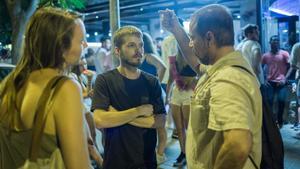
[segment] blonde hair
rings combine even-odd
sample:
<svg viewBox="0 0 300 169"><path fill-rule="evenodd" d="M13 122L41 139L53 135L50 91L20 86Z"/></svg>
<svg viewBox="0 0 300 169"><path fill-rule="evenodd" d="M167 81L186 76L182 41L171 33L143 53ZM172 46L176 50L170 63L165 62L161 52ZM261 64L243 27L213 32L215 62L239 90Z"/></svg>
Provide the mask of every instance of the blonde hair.
<svg viewBox="0 0 300 169"><path fill-rule="evenodd" d="M37 10L30 19L27 25L25 33L25 38L23 42L23 48L22 55L14 71L2 82L0 92L0 103L1 109L0 116L0 120L3 121L3 115L7 115L17 113L16 100L16 96L18 92L24 84L31 72L44 68L48 68L63 69L63 65L65 61L62 54L71 47L71 43L75 26L75 20L81 18L78 14L57 8L49 7L45 7Z"/></svg>
<svg viewBox="0 0 300 169"><path fill-rule="evenodd" d="M122 44L123 46L124 41L124 37L130 35L136 36L139 37L143 37L143 35L141 31L137 27L133 26L124 26L120 28L115 32L113 39L113 42L115 46L116 47L121 48Z"/></svg>

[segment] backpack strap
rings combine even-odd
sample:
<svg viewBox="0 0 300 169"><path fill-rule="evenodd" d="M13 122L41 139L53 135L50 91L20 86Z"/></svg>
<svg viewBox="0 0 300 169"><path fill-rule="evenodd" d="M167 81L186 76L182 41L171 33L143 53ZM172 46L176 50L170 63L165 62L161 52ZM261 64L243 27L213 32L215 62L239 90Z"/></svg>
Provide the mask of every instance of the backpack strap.
<svg viewBox="0 0 300 169"><path fill-rule="evenodd" d="M248 156L249 158L252 163L256 169L260 169L259 168L256 164L253 159L249 154Z"/></svg>
<svg viewBox="0 0 300 169"><path fill-rule="evenodd" d="M236 67L244 70L250 74L250 75L254 76L252 72L246 68L242 66L238 65L232 65L232 67Z"/></svg>
<svg viewBox="0 0 300 169"><path fill-rule="evenodd" d="M236 67L244 70L250 74L250 75L254 76L251 71L250 71L244 67L239 65L232 65L232 67ZM252 157L251 158L250 153L248 156L253 165L256 169L260 169L259 168L256 164Z"/></svg>
<svg viewBox="0 0 300 169"><path fill-rule="evenodd" d="M38 103L35 114L34 123L32 129L32 141L29 153L29 157L30 161L36 161L38 154L42 138L43 130L44 132L45 123L47 116L49 112L47 109L49 106L49 102L52 98L56 92L68 78L69 77L63 76L56 76L48 82L48 83L43 91Z"/></svg>

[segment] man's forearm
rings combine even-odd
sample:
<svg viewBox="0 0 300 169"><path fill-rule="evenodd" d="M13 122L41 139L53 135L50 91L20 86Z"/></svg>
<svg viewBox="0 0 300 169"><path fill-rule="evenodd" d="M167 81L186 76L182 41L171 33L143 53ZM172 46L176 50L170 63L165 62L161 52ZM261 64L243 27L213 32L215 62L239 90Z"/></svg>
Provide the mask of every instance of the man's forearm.
<svg viewBox="0 0 300 169"><path fill-rule="evenodd" d="M200 74L198 67L199 63L200 63L198 58L196 56L192 50L193 49L189 47L189 43L190 41L189 37L185 31L183 27L178 27L178 29L176 29L172 32L177 41L181 51L184 57L187 62L196 73Z"/></svg>
<svg viewBox="0 0 300 169"><path fill-rule="evenodd" d="M166 114L157 114L156 116L155 114L155 119L154 128L161 128L165 126L166 120Z"/></svg>
<svg viewBox="0 0 300 169"><path fill-rule="evenodd" d="M230 130L226 131L223 133L224 137L224 140L216 159L214 167L214 169L242 169L247 159L251 149L252 145L252 137L249 131L248 130L244 130L234 129L235 130Z"/></svg>
<svg viewBox="0 0 300 169"><path fill-rule="evenodd" d="M94 117L95 123L97 128L107 128L116 127L127 123L131 121L136 118L139 114L135 107L130 109L122 111L113 111L95 110L94 113Z"/></svg>
<svg viewBox="0 0 300 169"><path fill-rule="evenodd" d="M228 146L222 145L221 149L216 159L214 169L242 169L245 163L248 156L238 154L236 149L237 149L236 147L232 146Z"/></svg>
<svg viewBox="0 0 300 169"><path fill-rule="evenodd" d="M154 116L150 116L146 117L138 117L129 122L129 124L130 124L137 127L148 128L154 128L155 119Z"/></svg>
<svg viewBox="0 0 300 169"><path fill-rule="evenodd" d="M290 66L290 67L287 72L286 75L286 79L290 79L292 77L289 77L293 74L295 74L293 73L297 70L296 66L292 66L294 65Z"/></svg>
<svg viewBox="0 0 300 169"><path fill-rule="evenodd" d="M133 120L128 123L130 124L138 127L149 128L159 128L164 127L166 119L165 116L165 114L157 114L159 115L155 115L146 117L138 117Z"/></svg>

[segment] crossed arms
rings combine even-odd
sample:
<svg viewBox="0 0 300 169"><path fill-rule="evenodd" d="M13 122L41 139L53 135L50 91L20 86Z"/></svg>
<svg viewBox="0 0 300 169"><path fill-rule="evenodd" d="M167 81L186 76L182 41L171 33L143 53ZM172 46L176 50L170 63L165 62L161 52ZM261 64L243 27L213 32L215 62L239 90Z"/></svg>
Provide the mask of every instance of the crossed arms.
<svg viewBox="0 0 300 169"><path fill-rule="evenodd" d="M110 107L108 111L107 111L100 109L96 109L94 112L94 117L97 129L98 128L108 128L120 126L128 123L134 126L145 128L160 128L164 126L165 125L165 121L166 119L165 114L153 114L153 109L152 105L148 104L145 104L140 106L125 110L121 111L118 111L112 107Z"/></svg>

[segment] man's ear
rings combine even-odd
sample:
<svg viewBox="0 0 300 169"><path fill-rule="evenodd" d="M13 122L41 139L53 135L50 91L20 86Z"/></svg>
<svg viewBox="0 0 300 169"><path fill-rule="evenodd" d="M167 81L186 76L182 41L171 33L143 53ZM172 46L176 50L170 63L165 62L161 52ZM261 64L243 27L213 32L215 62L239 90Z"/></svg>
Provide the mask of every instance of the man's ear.
<svg viewBox="0 0 300 169"><path fill-rule="evenodd" d="M118 56L120 55L120 48L116 47L114 49L115 54Z"/></svg>
<svg viewBox="0 0 300 169"><path fill-rule="evenodd" d="M214 43L214 34L210 31L208 31L205 35L205 37L207 41L208 47L212 46L212 43Z"/></svg>
<svg viewBox="0 0 300 169"><path fill-rule="evenodd" d="M209 30L206 34L206 40L210 41L214 38L214 34L210 31Z"/></svg>

